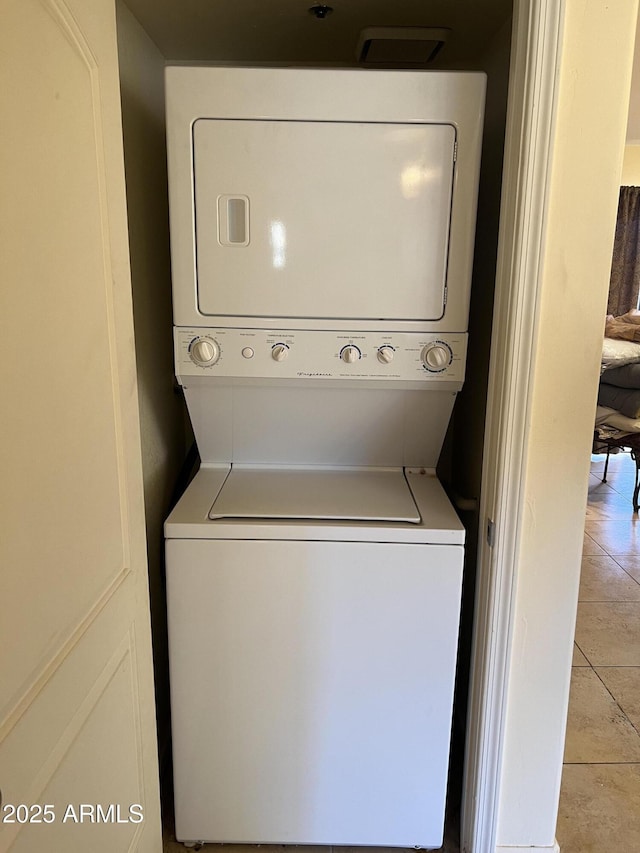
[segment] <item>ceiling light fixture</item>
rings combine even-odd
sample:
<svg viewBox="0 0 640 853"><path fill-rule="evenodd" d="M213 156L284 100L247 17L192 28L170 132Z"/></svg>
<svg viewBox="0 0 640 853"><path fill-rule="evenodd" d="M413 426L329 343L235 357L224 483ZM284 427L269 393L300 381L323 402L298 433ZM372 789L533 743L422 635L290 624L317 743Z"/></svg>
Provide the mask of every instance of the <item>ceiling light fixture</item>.
<svg viewBox="0 0 640 853"><path fill-rule="evenodd" d="M317 19L322 20L324 19L333 12L333 7L327 5L321 4L314 4L308 9L309 13L313 15Z"/></svg>

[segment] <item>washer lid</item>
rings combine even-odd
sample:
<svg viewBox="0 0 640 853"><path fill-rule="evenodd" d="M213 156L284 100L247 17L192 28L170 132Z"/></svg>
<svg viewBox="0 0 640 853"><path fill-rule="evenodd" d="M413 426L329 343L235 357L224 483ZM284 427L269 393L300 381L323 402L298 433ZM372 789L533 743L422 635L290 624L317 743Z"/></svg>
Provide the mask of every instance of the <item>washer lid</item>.
<svg viewBox="0 0 640 853"><path fill-rule="evenodd" d="M420 523L421 518L402 469L373 470L265 469L233 467L209 512L209 519L233 518L334 520L370 522L375 521L391 521Z"/></svg>

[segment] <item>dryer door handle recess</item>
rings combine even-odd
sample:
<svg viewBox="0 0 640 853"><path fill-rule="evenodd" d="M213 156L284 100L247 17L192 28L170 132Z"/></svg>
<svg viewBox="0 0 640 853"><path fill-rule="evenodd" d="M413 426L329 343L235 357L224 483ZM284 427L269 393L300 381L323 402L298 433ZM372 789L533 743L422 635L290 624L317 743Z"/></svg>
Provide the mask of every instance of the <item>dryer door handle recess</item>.
<svg viewBox="0 0 640 853"><path fill-rule="evenodd" d="M218 241L222 246L237 247L246 247L249 243L249 198L241 195L221 195L218 199Z"/></svg>

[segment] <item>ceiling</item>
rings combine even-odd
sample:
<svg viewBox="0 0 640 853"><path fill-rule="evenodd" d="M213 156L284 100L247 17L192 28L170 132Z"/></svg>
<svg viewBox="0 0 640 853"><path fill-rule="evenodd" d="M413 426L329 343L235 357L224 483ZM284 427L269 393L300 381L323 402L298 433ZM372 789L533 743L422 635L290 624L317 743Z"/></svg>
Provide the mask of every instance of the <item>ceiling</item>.
<svg viewBox="0 0 640 853"><path fill-rule="evenodd" d="M306 64L347 66L356 64L356 48L360 31L366 27L397 26L447 27L451 29L451 35L432 67L472 67L485 50L493 36L510 17L513 0L179 0L125 0L126 4L167 59L177 61L220 61L238 63ZM323 19L318 19L308 11L311 6L320 2L333 6L333 12Z"/></svg>

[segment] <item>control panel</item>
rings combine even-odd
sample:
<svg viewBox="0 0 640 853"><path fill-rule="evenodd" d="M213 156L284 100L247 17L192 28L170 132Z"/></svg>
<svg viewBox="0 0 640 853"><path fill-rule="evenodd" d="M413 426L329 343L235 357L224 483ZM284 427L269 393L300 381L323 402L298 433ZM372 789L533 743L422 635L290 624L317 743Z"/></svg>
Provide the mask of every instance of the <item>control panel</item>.
<svg viewBox="0 0 640 853"><path fill-rule="evenodd" d="M228 378L274 378L307 380L333 380L428 381L438 380L461 382L464 377L467 334L449 334L405 332L401 333L356 333L310 330L275 330L191 328L179 327L174 330L176 369L177 376L212 376Z"/></svg>

